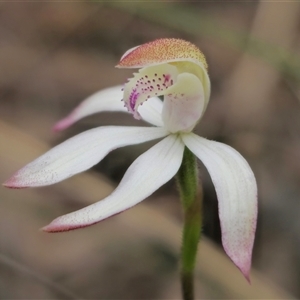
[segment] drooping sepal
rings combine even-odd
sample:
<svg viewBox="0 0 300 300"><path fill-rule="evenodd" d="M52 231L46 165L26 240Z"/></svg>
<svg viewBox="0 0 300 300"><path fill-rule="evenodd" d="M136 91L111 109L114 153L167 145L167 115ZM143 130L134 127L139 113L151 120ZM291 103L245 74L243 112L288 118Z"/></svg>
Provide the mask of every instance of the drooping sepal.
<svg viewBox="0 0 300 300"><path fill-rule="evenodd" d="M219 207L219 216L221 225L222 237L222 242L224 250L249 281L252 253L256 228L257 214L257 187L254 175L250 167L246 161L236 150L225 144L207 140L192 133L182 135L183 142L203 163L207 169L210 175L216 190Z"/></svg>
<svg viewBox="0 0 300 300"><path fill-rule="evenodd" d="M96 203L79 210L60 217L56 219L47 226L43 228L44 231L51 232L67 231L92 225L100 221L125 210L137 204L143 200L172 178L177 173L182 161L184 146L180 138L174 135L170 135L161 141L137 158L128 169L119 185L111 195L104 199Z"/></svg>
<svg viewBox="0 0 300 300"><path fill-rule="evenodd" d="M75 136L56 146L41 156L18 171L4 183L4 186L11 188L20 188L44 186L54 184L86 170L92 167L105 157L109 152L117 148L129 145L137 144L166 136L168 133L164 128L150 127L107 126L92 129Z"/></svg>

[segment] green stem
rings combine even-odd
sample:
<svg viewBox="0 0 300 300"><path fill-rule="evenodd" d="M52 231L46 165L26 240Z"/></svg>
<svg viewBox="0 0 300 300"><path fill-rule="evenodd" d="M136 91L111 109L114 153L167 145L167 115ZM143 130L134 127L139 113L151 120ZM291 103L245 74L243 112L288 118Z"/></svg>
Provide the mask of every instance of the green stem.
<svg viewBox="0 0 300 300"><path fill-rule="evenodd" d="M185 148L182 164L177 174L177 181L180 193L184 214L184 223L181 254L181 280L183 299L186 300L190 300L194 299L194 289L193 285L194 279L194 269L196 261L197 249L201 233L202 217L202 191L198 186L198 181L196 159L192 152L187 148Z"/></svg>

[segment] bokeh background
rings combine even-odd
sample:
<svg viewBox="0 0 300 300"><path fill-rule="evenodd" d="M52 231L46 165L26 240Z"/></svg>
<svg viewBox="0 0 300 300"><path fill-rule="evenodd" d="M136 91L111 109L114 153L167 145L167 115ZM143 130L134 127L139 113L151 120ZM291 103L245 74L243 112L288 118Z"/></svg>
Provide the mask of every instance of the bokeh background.
<svg viewBox="0 0 300 300"><path fill-rule="evenodd" d="M15 171L54 145L86 129L102 125L138 125L130 115L105 113L88 117L61 134L53 134L51 127L83 99L102 88L123 83L131 76L133 70L120 70L113 68L127 49L151 40L164 37L183 38L196 44L206 54L212 86L211 100L204 118L194 130L202 136L229 144L242 153L253 169L259 186L259 220L253 258L252 285L248 285L223 252L220 243L220 233L215 192L205 168L198 163L204 188L204 237L201 243L196 273L197 299L291 299L300 297L300 58L300 1L182 1L164 1L72 2L63 1L17 2L0 2L0 182L4 181ZM0 299L179 299L180 295L178 256L180 246L181 210L174 180L167 184L147 200L134 208L87 229L61 234L46 234L37 230L56 217L99 200L111 192L133 160L152 145L148 143L138 146L122 148L111 153L92 170L54 186L28 190L10 190L0 187Z"/></svg>

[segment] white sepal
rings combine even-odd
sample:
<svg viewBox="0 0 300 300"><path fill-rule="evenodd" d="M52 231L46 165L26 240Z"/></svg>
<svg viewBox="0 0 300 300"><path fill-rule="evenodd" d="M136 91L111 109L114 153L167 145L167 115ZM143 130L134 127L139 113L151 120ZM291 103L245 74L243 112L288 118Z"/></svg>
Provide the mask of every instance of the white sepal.
<svg viewBox="0 0 300 300"><path fill-rule="evenodd" d="M180 138L175 135L170 135L144 153L136 159L128 169L119 185L111 195L104 199L96 203L82 209L57 218L47 226L43 228L44 231L51 232L65 231L88 226L96 223L113 215L123 211L137 204L143 200L172 178L177 173L182 161L184 146Z"/></svg>
<svg viewBox="0 0 300 300"><path fill-rule="evenodd" d="M213 183L215 187L219 205L219 215L222 233L222 241L224 249L228 255L248 280L251 264L251 259L256 227L257 213L257 187L255 178L251 169L246 161L237 151L225 144L207 140L192 133L182 135L183 142L203 163L206 167L211 177Z"/></svg>
<svg viewBox="0 0 300 300"><path fill-rule="evenodd" d="M105 157L111 151L122 146L137 144L166 136L168 134L165 129L156 127L136 127L114 126L106 126L92 129L75 136L50 150L32 162L27 165L17 172L9 179L3 185L13 188L19 188L43 186L56 183L88 169L95 165Z"/></svg>

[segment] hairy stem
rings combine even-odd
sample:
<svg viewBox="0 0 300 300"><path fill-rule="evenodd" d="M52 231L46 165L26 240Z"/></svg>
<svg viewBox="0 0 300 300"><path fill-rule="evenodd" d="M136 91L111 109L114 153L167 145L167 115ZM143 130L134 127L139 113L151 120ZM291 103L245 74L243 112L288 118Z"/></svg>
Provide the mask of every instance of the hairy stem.
<svg viewBox="0 0 300 300"><path fill-rule="evenodd" d="M198 183L197 168L195 156L191 153L189 149L185 148L183 160L182 164L177 174L177 181L180 193L184 215L184 223L182 240L181 259L181 282L183 298L185 300L194 300L194 270L196 261L197 249L201 233L202 217L202 189L199 188Z"/></svg>

